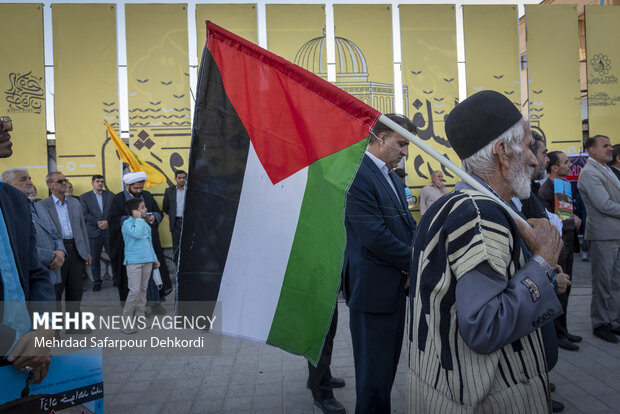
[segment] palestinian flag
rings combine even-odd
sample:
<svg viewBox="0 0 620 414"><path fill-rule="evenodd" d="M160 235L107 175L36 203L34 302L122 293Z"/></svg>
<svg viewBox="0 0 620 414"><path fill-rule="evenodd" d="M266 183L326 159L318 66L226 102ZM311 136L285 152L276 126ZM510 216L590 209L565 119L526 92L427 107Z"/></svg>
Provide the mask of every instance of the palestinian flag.
<svg viewBox="0 0 620 414"><path fill-rule="evenodd" d="M319 77L207 21L207 42L200 69L191 147L178 279L178 301L221 301L222 333L268 343L317 361L330 323L338 291L345 244L344 214L346 194L363 156L369 131L382 114Z"/></svg>

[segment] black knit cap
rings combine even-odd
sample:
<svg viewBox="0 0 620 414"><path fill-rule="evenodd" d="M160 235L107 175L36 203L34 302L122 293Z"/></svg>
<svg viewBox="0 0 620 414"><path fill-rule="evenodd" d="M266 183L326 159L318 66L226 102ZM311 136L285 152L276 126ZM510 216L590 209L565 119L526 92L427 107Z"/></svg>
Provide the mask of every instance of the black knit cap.
<svg viewBox="0 0 620 414"><path fill-rule="evenodd" d="M445 127L447 137L451 145L461 160L465 159L474 154L516 124L522 117L521 113L510 100L501 93L491 90L483 90L472 95L457 105L446 118Z"/></svg>

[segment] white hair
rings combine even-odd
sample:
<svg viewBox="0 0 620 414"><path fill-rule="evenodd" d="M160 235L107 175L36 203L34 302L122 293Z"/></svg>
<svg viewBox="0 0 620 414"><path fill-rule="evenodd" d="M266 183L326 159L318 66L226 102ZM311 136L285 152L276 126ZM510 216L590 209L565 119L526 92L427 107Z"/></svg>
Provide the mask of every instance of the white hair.
<svg viewBox="0 0 620 414"><path fill-rule="evenodd" d="M28 170L25 168L21 167L18 167L14 168L8 169L2 172L1 181L9 184L15 180L15 177L18 172L24 172L28 175Z"/></svg>
<svg viewBox="0 0 620 414"><path fill-rule="evenodd" d="M501 135L492 141L474 154L462 161L462 169L469 174L476 174L480 176L488 176L494 173L497 167L494 160L493 147L498 141L503 141L510 150L519 155L522 151L520 145L525 137L525 124L526 120L524 116L520 121L515 124Z"/></svg>

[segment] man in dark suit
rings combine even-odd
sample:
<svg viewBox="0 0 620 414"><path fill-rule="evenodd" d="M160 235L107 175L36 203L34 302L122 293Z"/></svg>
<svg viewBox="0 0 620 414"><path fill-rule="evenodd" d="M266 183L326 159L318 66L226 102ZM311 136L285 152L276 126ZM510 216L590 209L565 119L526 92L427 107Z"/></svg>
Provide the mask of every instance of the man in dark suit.
<svg viewBox="0 0 620 414"><path fill-rule="evenodd" d="M80 200L84 217L85 218L93 263L91 268L94 282L93 291L100 291L102 283L100 269L101 250L105 246L106 253L110 254L110 239L107 219L113 195L112 193L104 189L105 180L102 175L93 175L91 183L93 190L81 195Z"/></svg>
<svg viewBox="0 0 620 414"><path fill-rule="evenodd" d="M132 172L124 175L125 190L114 195L112 200L108 218L110 233L111 249L110 256L114 273L117 278L120 301L124 303L128 294L127 274L124 264L124 244L121 230L123 221L127 216L125 205L126 201L134 197L141 198L145 203L147 210L147 222L151 227L151 235L154 250L160 263L159 268L163 284L159 292L150 279L147 291L147 304L154 313L166 313L160 303L173 290L159 238L158 227L163 217L162 212L150 192L144 190L144 184L147 178L145 172Z"/></svg>
<svg viewBox="0 0 620 414"><path fill-rule="evenodd" d="M27 169L23 168L13 168L2 172L2 181L16 188L28 198L28 202L35 230L37 249L40 264L44 266L48 271L52 285L60 283L61 279L60 270L66 257L66 253L63 242L47 210L41 205L35 205L34 201L30 200L30 196L36 192Z"/></svg>
<svg viewBox="0 0 620 414"><path fill-rule="evenodd" d="M33 372L33 382L39 382L47 376L50 360L48 347L35 347L35 338L51 339L53 335L51 330L30 331L32 327L30 311L54 311L45 306L55 299L47 271L38 261L34 229L26 197L16 189L0 182L0 247L4 264L0 279L0 299L11 298L10 303L0 302L0 355L9 357L6 359L0 358L0 365L12 364L16 369ZM1 117L0 122L0 159L12 156L12 144L9 133L12 129L12 123L8 117ZM30 301L30 309L27 308L26 301ZM7 306L11 307L11 313L7 312ZM42 302L40 306L34 302ZM14 260L7 260L10 256Z"/></svg>
<svg viewBox="0 0 620 414"><path fill-rule="evenodd" d="M50 197L39 202L42 206L46 208L56 227L58 232L62 237L67 256L61 270L61 282L55 285L56 299L60 303L63 294L66 290L65 300L67 312L79 312L83 291L82 276L86 267L91 264L90 248L86 226L79 201L72 197L66 197L66 179L63 173L55 171L46 175L46 182L52 193ZM68 330L68 333L90 333L89 329L83 330Z"/></svg>
<svg viewBox="0 0 620 414"><path fill-rule="evenodd" d="M390 413L390 395L401 351L404 329L406 297L409 281L409 264L412 240L416 225L408 210L406 198L402 184L393 171L401 160L408 155L409 141L379 122L373 130L367 150L347 196L345 226L346 224L347 242L343 270L343 285L345 298L350 311L350 323L356 375L356 413ZM409 131L415 131L413 124L403 116L391 114L388 117Z"/></svg>
<svg viewBox="0 0 620 414"><path fill-rule="evenodd" d="M179 243L180 241L186 190L185 186L187 177L186 171L181 170L177 170L175 176L176 186L171 186L165 190L162 209L169 217L169 224L172 237L173 247L173 260L176 266L177 264L179 249Z"/></svg>

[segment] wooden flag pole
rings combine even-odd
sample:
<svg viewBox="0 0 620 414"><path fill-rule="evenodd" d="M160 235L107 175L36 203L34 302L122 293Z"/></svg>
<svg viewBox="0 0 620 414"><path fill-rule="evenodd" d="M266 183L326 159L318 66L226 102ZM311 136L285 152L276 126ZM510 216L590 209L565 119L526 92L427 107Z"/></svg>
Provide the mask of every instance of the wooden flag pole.
<svg viewBox="0 0 620 414"><path fill-rule="evenodd" d="M399 134L407 139L456 174L466 183L474 189L496 200L514 219L525 223L529 225L525 220L506 203L490 191L471 176L422 140L398 124L382 114L378 120Z"/></svg>

